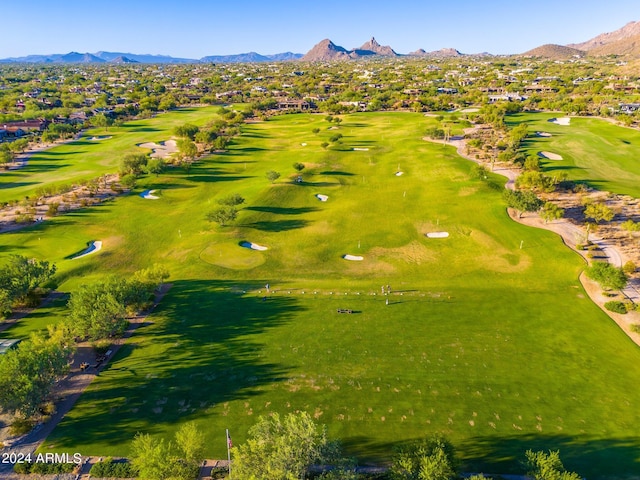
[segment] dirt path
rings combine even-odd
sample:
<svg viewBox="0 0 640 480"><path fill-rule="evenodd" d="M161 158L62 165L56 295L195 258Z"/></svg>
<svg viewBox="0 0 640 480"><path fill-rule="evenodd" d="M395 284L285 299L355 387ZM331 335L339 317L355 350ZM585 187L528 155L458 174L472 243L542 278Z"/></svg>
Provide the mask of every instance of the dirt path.
<svg viewBox="0 0 640 480"><path fill-rule="evenodd" d="M576 245L584 240L586 233L583 228L565 219L547 223L537 214L518 215L512 209L508 209L510 217L515 221L522 224L551 231L559 235L567 246L582 256L589 263L588 251L576 249ZM606 309L603 304L612 299L602 295L602 290L597 283L589 279L582 273L579 279L585 290L593 302L605 312L629 337L636 345L640 346L640 335L631 330L632 325L640 323L640 314L636 312L630 312L625 315L617 314ZM614 244L593 234L589 234L589 240L599 247L608 262L617 267L621 267L625 261L625 257ZM424 137L425 141L449 145L456 147L458 155L477 164L485 166L484 163L467 155L464 137L452 137L450 141L436 140ZM515 180L520 173L516 170L500 165L491 171L507 178L505 188L514 190L515 186ZM637 304L640 303L640 279L632 279L622 292L625 297Z"/></svg>
<svg viewBox="0 0 640 480"><path fill-rule="evenodd" d="M154 303L150 309L130 320L129 326L121 338L115 340L103 362L97 362L95 353L88 342L78 344L76 353L73 359L70 372L59 384L54 393L60 400L56 405L56 412L46 423L36 426L30 433L13 441L11 446L2 450L2 453L33 454L62 419L70 410L84 391L116 353L125 342L135 331L139 327L147 324L146 318L158 304L169 290L173 284L163 284L155 296ZM13 465L0 463L0 478L7 478L6 475L13 471ZM79 367L86 362L91 366L84 371ZM67 452L72 454L77 452Z"/></svg>

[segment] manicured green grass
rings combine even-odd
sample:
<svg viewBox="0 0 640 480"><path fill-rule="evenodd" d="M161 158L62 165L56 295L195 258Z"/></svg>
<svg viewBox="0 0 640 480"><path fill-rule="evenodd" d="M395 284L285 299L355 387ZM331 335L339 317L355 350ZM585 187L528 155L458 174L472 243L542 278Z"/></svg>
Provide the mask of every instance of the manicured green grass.
<svg viewBox="0 0 640 480"><path fill-rule="evenodd" d="M569 126L557 125L548 121L551 118L564 116L544 113L520 114L510 116L506 119L508 124L513 125L524 122L528 123L530 135L524 143L524 148L529 155L537 155L541 150L556 153L563 157L562 161L544 160L544 170L550 174L566 172L569 179L583 181L600 190L640 197L640 134L637 130L618 126L604 120L594 118L572 117ZM539 137L534 134L538 131L551 133L553 137Z"/></svg>
<svg viewBox="0 0 640 480"><path fill-rule="evenodd" d="M34 154L29 158L26 167L15 170L0 172L0 202L20 200L28 196L34 196L38 188L47 185L71 185L95 178L106 173L117 172L121 161L126 154L145 151L135 145L142 143L164 141L172 138L172 131L175 126L185 123L192 123L202 125L212 118L220 107L210 107L201 109L182 109L148 119L128 123L121 127L115 127L86 130L80 139ZM106 137L97 141L89 140L94 137Z"/></svg>
<svg viewBox="0 0 640 480"><path fill-rule="evenodd" d="M459 447L467 471L522 472L519 463L528 448L560 449L567 466L590 478L629 473L640 458L640 443L633 429L638 422L640 355L637 348L586 296L576 279L584 263L553 234L515 224L507 216L499 193L469 176L470 163L456 156L453 149L420 140L432 120L416 114L382 113L344 116L342 144L323 151L319 144L332 134L322 116L294 115L246 126L227 154L211 156L186 173L180 169L145 179L140 188L158 188L162 200L148 201L134 194L0 238L3 253L26 253L58 263L60 288L66 291L109 273L124 275L158 261L171 270L173 287L150 318L154 323L137 331L45 443L45 448L91 455L127 455L132 437L139 431L169 438L184 421L195 420L207 436L209 457L225 458L225 428L229 428L235 443L241 443L259 415L308 410L363 461L386 461L394 444L438 432L446 435ZM217 207L216 199L240 192L247 200L234 227L206 223L205 212ZM79 260L64 260L91 240L103 240L103 251ZM294 162L304 162L303 184L295 184ZM267 251L251 251L238 245L245 240L268 247ZM284 174L273 186L265 179L265 172L274 169ZM447 239L427 239L425 232L449 231ZM383 284L393 288L389 306L380 292ZM344 261L343 254L363 255L363 262ZM328 202L319 202L315 194L327 194ZM352 314L337 314L339 308L352 309Z"/></svg>

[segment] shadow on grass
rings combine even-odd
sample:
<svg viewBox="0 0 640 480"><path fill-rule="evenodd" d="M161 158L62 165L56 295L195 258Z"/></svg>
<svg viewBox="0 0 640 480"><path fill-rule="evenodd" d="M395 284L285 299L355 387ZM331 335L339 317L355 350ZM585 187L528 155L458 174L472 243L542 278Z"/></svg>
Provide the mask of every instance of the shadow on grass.
<svg viewBox="0 0 640 480"><path fill-rule="evenodd" d="M313 207L268 207L252 206L245 209L246 210L276 214L285 215L297 215L309 213L314 212L320 209Z"/></svg>
<svg viewBox="0 0 640 480"><path fill-rule="evenodd" d="M336 176L355 176L355 174L353 173L341 171L322 171L324 172L319 172L319 175Z"/></svg>
<svg viewBox="0 0 640 480"><path fill-rule="evenodd" d="M294 298L275 297L265 301L258 297L245 297L237 294L246 286L220 281L182 280L176 282L149 319L154 323L136 331L101 373L73 410L57 428L46 442L66 446L129 443L138 431L152 434L162 432L169 426L192 419L223 414L225 402L251 398L259 392L261 386L283 381L287 378L288 369L282 365L265 362L261 355L262 346L251 339L266 330L286 324L303 309Z"/></svg>
<svg viewBox="0 0 640 480"><path fill-rule="evenodd" d="M525 474L521 463L524 459L526 450L540 451L559 450L563 464L568 470L577 472L580 476L592 479L617 478L630 478L640 470L640 438L632 437L617 439L594 439L586 437L574 437L566 435L541 435L534 435L483 437L474 437L456 446L463 458L463 470L473 472L508 473Z"/></svg>
<svg viewBox="0 0 640 480"><path fill-rule="evenodd" d="M8 189L22 187L36 184L36 182L11 182L7 183L1 183L0 185L0 189Z"/></svg>
<svg viewBox="0 0 640 480"><path fill-rule="evenodd" d="M277 220L273 221L260 221L242 225L244 227L251 228L263 231L275 232L279 232L288 231L296 229L303 228L309 224L309 222L305 220Z"/></svg>

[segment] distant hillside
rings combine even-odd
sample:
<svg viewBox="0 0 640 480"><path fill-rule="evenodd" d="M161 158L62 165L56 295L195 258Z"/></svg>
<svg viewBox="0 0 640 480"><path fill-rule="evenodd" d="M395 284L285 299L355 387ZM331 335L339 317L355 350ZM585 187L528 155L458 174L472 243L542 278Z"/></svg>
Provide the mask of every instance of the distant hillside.
<svg viewBox="0 0 640 480"><path fill-rule="evenodd" d="M588 51L590 55L625 55L640 56L640 34L638 35L595 47Z"/></svg>
<svg viewBox="0 0 640 480"><path fill-rule="evenodd" d="M309 50L301 59L303 61L313 62L339 60L349 60L349 51L342 47L335 44L330 39L324 39Z"/></svg>
<svg viewBox="0 0 640 480"><path fill-rule="evenodd" d="M539 57L553 59L565 59L577 57L583 57L587 54L584 51L570 47L553 44L546 44L528 51L521 54L522 56Z"/></svg>
<svg viewBox="0 0 640 480"><path fill-rule="evenodd" d="M216 63L255 63L260 62L283 61L294 60L302 57L302 54L298 54L290 52L281 53L272 55L262 55L255 52L251 52L235 55L227 55L207 56L200 59L201 62Z"/></svg>
<svg viewBox="0 0 640 480"><path fill-rule="evenodd" d="M108 61L111 63L121 64L140 63L140 62L131 59L125 56L120 56Z"/></svg>
<svg viewBox="0 0 640 480"><path fill-rule="evenodd" d="M373 37L367 42L360 47L349 50L335 44L330 39L325 39L317 44L300 59L303 61L307 61L311 62L324 61L345 60L363 58L374 56L385 56L394 57L399 55L389 46L381 46Z"/></svg>
<svg viewBox="0 0 640 480"><path fill-rule="evenodd" d="M616 53L602 48L611 45L622 49L626 48L625 41L630 40L637 42L637 38L640 34L640 21L631 21L623 27L615 31L601 34L591 39L581 43L567 45L570 47L590 52L594 50L607 51L607 54Z"/></svg>
<svg viewBox="0 0 640 480"><path fill-rule="evenodd" d="M390 46L381 46L373 36L369 41L365 43L360 47L352 50L351 54L357 56L379 55L384 56L399 56Z"/></svg>
<svg viewBox="0 0 640 480"><path fill-rule="evenodd" d="M435 51L428 52L423 49L419 49L414 52L409 53L410 56L419 56L439 58L452 57L456 57L464 55L457 50L453 48L444 48L439 50Z"/></svg>

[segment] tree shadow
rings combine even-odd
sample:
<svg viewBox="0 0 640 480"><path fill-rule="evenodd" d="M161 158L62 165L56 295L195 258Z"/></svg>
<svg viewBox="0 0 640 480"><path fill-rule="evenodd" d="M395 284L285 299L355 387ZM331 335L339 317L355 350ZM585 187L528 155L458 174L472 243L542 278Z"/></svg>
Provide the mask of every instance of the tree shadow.
<svg viewBox="0 0 640 480"><path fill-rule="evenodd" d="M350 172L340 171L323 171L318 173L320 174L318 175L335 176L355 176L355 174Z"/></svg>
<svg viewBox="0 0 640 480"><path fill-rule="evenodd" d="M320 209L313 207L269 207L251 206L244 209L247 210L268 213L283 215L299 215L318 211Z"/></svg>
<svg viewBox="0 0 640 480"><path fill-rule="evenodd" d="M264 362L260 354L261 346L249 339L267 330L286 324L303 309L294 298L286 297L270 297L267 302L258 297L244 297L235 293L247 287L230 282L197 280L181 280L175 282L150 319L153 323L135 332L100 374L72 411L59 425L46 442L61 446L129 443L137 432L162 433L167 426L208 415L214 416L208 411L216 406L216 415L223 415L224 403L240 399L249 399L259 394L261 386L283 381L287 378L288 368L283 365Z"/></svg>
<svg viewBox="0 0 640 480"><path fill-rule="evenodd" d="M303 228L309 224L309 222L305 220L277 220L273 221L260 221L242 225L244 227L251 228L262 231L276 232L280 232Z"/></svg>
<svg viewBox="0 0 640 480"><path fill-rule="evenodd" d="M562 461L567 470L576 472L583 477L591 479L620 478L630 478L637 475L640 468L640 437L631 437L615 439L595 439L587 437L560 435L529 434L520 436L512 435L489 437L473 437L455 446L463 457L463 470L475 472L506 473L521 474L526 473L522 465L527 450L540 451L559 450Z"/></svg>

